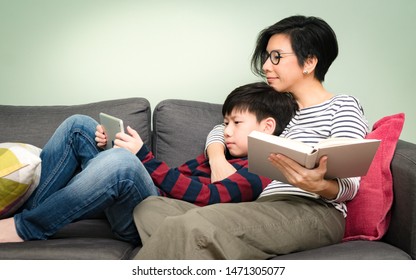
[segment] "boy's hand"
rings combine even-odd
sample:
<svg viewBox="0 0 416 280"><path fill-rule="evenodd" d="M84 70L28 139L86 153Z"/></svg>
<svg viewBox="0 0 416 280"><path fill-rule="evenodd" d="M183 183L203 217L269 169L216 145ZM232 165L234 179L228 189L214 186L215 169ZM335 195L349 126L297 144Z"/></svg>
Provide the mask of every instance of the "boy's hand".
<svg viewBox="0 0 416 280"><path fill-rule="evenodd" d="M97 146L101 148L105 148L107 141L106 135L104 134L104 130L102 125L98 124L100 125L97 125L95 135L95 141L97 142Z"/></svg>
<svg viewBox="0 0 416 280"><path fill-rule="evenodd" d="M124 148L133 153L133 154L137 154L137 153L142 147L144 143L143 142L139 134L133 129L129 126L127 126L127 130L128 134L124 133L120 133L122 132L116 134L116 139L114 142L114 148Z"/></svg>

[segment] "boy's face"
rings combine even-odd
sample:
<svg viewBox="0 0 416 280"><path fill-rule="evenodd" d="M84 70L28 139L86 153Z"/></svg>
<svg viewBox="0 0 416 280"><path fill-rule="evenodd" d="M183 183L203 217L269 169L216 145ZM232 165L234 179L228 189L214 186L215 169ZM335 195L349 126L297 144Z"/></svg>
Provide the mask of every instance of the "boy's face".
<svg viewBox="0 0 416 280"><path fill-rule="evenodd" d="M225 129L224 130L225 143L231 155L235 157L243 157L247 156L248 150L248 135L254 130L263 131L264 126L263 121L259 123L255 115L247 111L239 111L233 110L230 115L226 115L224 118Z"/></svg>

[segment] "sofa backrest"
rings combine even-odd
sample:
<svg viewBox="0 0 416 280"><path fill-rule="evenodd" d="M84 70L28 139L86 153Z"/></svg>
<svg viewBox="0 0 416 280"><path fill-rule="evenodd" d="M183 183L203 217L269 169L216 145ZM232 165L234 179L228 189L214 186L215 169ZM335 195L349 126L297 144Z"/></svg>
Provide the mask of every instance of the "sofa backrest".
<svg viewBox="0 0 416 280"><path fill-rule="evenodd" d="M173 99L169 99L161 102L155 107L153 114L153 151L156 158L163 160L173 167L179 166L187 161L196 157L204 151L206 137L215 125L222 123L223 119L221 111L223 105L203 102Z"/></svg>
<svg viewBox="0 0 416 280"><path fill-rule="evenodd" d="M138 130L143 140L147 144L151 145L151 108L147 99L143 98L127 98L125 99L111 100L79 105L65 106L22 106L0 105L0 143L5 142L15 142L28 143L36 146L42 148L62 121L73 114L83 114L91 116L98 121L100 111L123 119L125 126L129 125L135 129Z"/></svg>

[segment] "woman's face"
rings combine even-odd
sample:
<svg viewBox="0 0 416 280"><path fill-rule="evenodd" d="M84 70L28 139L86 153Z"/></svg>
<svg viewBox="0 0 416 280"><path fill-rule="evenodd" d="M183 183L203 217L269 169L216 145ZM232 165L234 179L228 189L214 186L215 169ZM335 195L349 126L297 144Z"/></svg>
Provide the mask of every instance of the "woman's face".
<svg viewBox="0 0 416 280"><path fill-rule="evenodd" d="M278 51L281 55L278 65L272 64L270 57L263 63L263 70L267 79L268 84L278 91L283 92L291 92L295 94L303 77L303 69L299 66L297 58L292 49L291 43L288 35L282 34L274 34L269 40L266 50L269 54L273 51Z"/></svg>

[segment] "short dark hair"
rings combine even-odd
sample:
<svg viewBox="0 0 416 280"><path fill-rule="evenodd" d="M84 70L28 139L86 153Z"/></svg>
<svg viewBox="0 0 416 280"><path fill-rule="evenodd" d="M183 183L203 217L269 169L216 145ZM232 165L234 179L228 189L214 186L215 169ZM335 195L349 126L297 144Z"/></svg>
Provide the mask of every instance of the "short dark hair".
<svg viewBox="0 0 416 280"><path fill-rule="evenodd" d="M269 39L274 35L279 34L284 34L289 36L293 50L297 57L300 66L302 67L307 58L316 57L318 60L315 70L315 78L323 82L326 74L331 64L336 58L338 54L338 45L336 35L332 28L323 20L317 17L309 17L299 15L286 18L268 27L259 33L255 49L252 57L251 64L252 72L264 78L262 67L264 63L263 59L267 53L266 50Z"/></svg>
<svg viewBox="0 0 416 280"><path fill-rule="evenodd" d="M229 94L224 103L222 109L222 113L224 117L232 113L233 110L246 111L255 114L258 122L270 117L274 118L276 122L276 128L273 134L280 135L288 124L298 108L297 104L293 97L290 93L282 93L278 92L273 88L264 82L257 82L245 85L236 88Z"/></svg>

